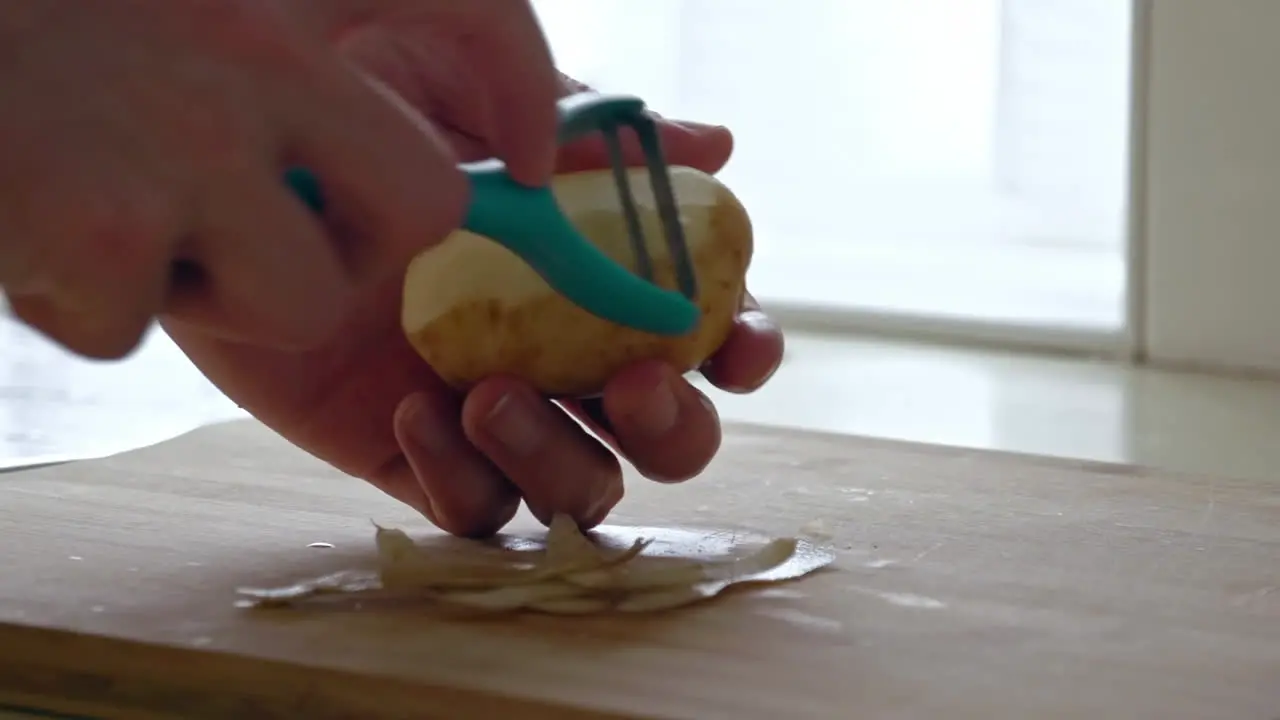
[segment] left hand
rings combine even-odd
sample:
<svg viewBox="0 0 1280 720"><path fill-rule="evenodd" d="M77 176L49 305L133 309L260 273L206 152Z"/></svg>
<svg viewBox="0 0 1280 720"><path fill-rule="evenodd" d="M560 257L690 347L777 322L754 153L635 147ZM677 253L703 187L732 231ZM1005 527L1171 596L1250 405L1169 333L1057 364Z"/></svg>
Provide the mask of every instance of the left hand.
<svg viewBox="0 0 1280 720"><path fill-rule="evenodd" d="M463 396L449 388L410 347L399 326L400 277L369 292L332 341L304 352L285 352L232 343L169 320L163 327L206 376L249 412L296 445L415 508L448 533L471 537L491 535L511 520L523 498L533 514L546 523L553 513L568 513L586 527L601 523L623 495L622 473L615 449L648 478L663 482L680 482L701 472L718 450L721 438L718 415L709 399L667 366L656 362L637 363L614 376L600 400L557 405L515 378L491 377ZM340 50L427 115L453 143L462 161L492 156L491 142L466 122L464 88L451 83L453 70L426 28L373 26L346 35ZM750 392L765 382L781 362L783 334L747 296L731 337L701 371L717 386L733 392ZM724 128L662 120L662 135L669 162L713 173L723 167L732 151L732 137ZM559 172L608 167L602 144L588 140L562 149L556 166ZM587 422L610 447L583 430L565 410ZM566 78L565 95L583 89ZM638 148L632 148L628 162L641 164Z"/></svg>

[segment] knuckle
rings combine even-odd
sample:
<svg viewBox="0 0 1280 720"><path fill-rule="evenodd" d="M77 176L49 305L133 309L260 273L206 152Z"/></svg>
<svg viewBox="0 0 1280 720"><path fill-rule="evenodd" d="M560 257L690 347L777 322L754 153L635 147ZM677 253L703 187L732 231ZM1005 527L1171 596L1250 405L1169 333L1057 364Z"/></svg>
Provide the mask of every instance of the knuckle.
<svg viewBox="0 0 1280 720"><path fill-rule="evenodd" d="M117 277L122 281L121 292L128 291L167 264L167 248L180 227L175 221L177 213L164 194L120 176L76 176L52 171L32 174L19 203L7 205L3 220L3 232L15 239L17 264L15 286L24 282L36 284L28 288L13 288L18 291L76 295L82 287L97 285L96 278Z"/></svg>
<svg viewBox="0 0 1280 720"><path fill-rule="evenodd" d="M193 163L212 173L229 174L251 166L258 161L266 146L263 140L262 122L254 117L251 111L228 106L213 108L192 106L174 113L167 119L169 130Z"/></svg>
<svg viewBox="0 0 1280 720"><path fill-rule="evenodd" d="M169 247L177 229L172 208L151 192L105 194L84 198L65 214L66 224L63 232L81 248L84 256L81 260L104 272L118 272L129 276L138 271L155 272L161 267L167 267Z"/></svg>
<svg viewBox="0 0 1280 720"><path fill-rule="evenodd" d="M111 361L124 359L140 344L149 324L142 323L131 326L123 326L108 332L96 331L72 335L65 344L72 351L93 359Z"/></svg>
<svg viewBox="0 0 1280 720"><path fill-rule="evenodd" d="M321 55L313 43L307 42L300 24L294 21L274 3L264 3L259 0L199 0L195 17L197 29L217 47L224 56L264 73L276 73L312 66Z"/></svg>
<svg viewBox="0 0 1280 720"><path fill-rule="evenodd" d="M14 242L0 245L0 291L11 294L36 292L40 290L43 279L40 275L28 243Z"/></svg>
<svg viewBox="0 0 1280 720"><path fill-rule="evenodd" d="M224 49L252 51L279 45L283 35L284 17L272 3L265 3L248 0L193 0L185 14L194 30L209 38L216 39Z"/></svg>
<svg viewBox="0 0 1280 720"><path fill-rule="evenodd" d="M119 360L131 353L141 341L150 326L150 315L134 313L111 313L104 317L103 313L61 307L42 296L20 296L10 298L12 312L22 322L73 353L97 360Z"/></svg>

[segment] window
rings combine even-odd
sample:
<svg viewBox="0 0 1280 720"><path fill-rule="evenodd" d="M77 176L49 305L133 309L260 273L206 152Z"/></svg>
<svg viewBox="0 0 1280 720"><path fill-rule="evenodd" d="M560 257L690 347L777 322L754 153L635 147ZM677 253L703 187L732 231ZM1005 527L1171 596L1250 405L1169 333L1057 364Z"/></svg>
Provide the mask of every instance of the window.
<svg viewBox="0 0 1280 720"><path fill-rule="evenodd" d="M739 139L734 158L721 176L751 210L758 238L751 285L762 300L789 319L928 329L965 327L1019 339L1050 337L1053 344L1115 345L1126 332L1126 220L1131 10L1119 0L813 0L803 3L748 0L541 0L536 3L563 70L601 89L639 94L665 115L727 124Z"/></svg>
<svg viewBox="0 0 1280 720"><path fill-rule="evenodd" d="M8 305L0 293L0 471L8 465L25 465L104 455L141 446L215 421L243 417L243 412L205 379L168 337L156 327L149 332L136 352L122 363L90 361L65 352L40 335L10 319Z"/></svg>

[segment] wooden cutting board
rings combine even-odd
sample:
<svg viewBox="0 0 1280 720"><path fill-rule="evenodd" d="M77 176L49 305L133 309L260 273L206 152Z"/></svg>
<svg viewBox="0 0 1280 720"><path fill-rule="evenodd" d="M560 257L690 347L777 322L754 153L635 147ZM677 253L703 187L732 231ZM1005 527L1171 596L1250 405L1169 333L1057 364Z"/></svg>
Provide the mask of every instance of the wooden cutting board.
<svg viewBox="0 0 1280 720"><path fill-rule="evenodd" d="M710 527L792 535L805 525L827 528L841 554L834 569L784 587L751 592L655 618L533 618L447 622L408 612L247 613L233 607L234 590L341 569L372 557L370 518L426 535L430 526L360 482L341 476L250 421L204 429L159 446L106 459L0 476L0 508L5 572L0 603L0 700L114 718L697 718L980 718L984 720L1073 718L1270 720L1280 717L1280 483L1173 476L1153 471L739 426L730 427L721 457L700 480L676 488L634 480L612 523Z"/></svg>

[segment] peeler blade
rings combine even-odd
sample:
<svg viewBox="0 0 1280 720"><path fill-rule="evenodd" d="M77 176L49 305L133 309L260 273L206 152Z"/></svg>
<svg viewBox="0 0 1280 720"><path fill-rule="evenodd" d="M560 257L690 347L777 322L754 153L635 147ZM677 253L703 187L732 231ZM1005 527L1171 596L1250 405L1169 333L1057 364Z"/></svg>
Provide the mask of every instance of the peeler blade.
<svg viewBox="0 0 1280 720"><path fill-rule="evenodd" d="M637 273L647 281L654 282L652 258L648 250L646 239L632 192L629 177L623 156L622 148L617 126L613 125L602 129L606 149L609 157L614 181L617 186L619 198Z"/></svg>
<svg viewBox="0 0 1280 720"><path fill-rule="evenodd" d="M669 255L672 260L679 289L686 298L694 301L698 296L698 286L696 274L681 220L678 203L675 197L656 122L649 115L640 115L631 120L630 124L638 139L645 158L651 185Z"/></svg>

